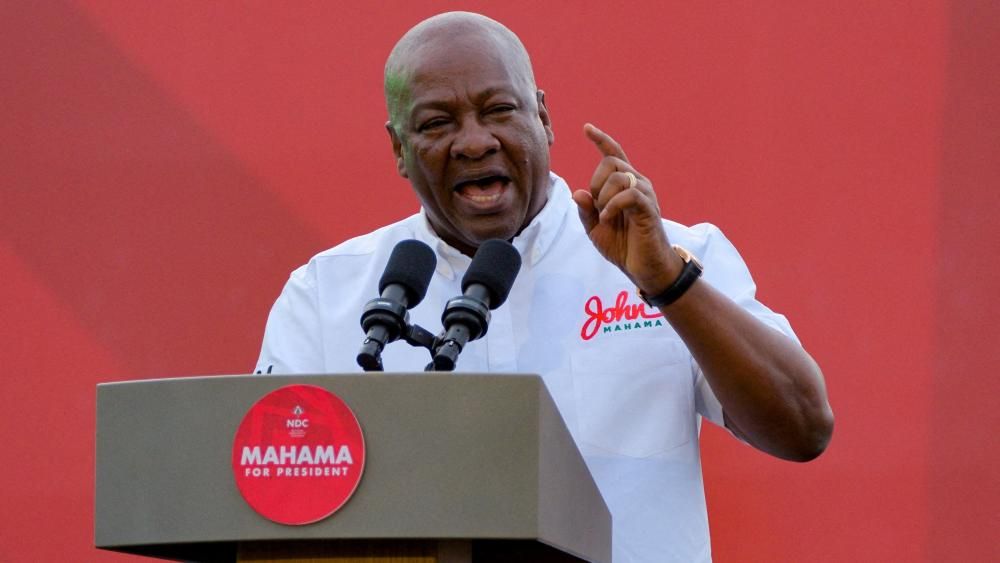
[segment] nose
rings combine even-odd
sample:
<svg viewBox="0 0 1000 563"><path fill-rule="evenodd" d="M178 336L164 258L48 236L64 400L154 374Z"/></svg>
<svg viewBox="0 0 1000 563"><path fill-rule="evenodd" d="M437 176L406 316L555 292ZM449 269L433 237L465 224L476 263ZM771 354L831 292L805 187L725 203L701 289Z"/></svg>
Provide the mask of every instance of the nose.
<svg viewBox="0 0 1000 563"><path fill-rule="evenodd" d="M500 143L491 130L477 119L465 119L462 123L451 145L451 158L477 160L499 151Z"/></svg>

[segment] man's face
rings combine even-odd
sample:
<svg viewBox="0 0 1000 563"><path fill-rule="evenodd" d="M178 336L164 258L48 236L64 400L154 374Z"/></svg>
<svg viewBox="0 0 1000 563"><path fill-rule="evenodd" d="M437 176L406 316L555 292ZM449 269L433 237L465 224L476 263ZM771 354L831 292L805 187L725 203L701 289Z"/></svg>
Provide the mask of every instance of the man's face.
<svg viewBox="0 0 1000 563"><path fill-rule="evenodd" d="M400 175L409 179L439 237L461 251L471 256L480 243L492 238L511 240L540 210L546 201L552 132L541 94L534 90L524 64L491 41L472 37L435 41L424 45L411 57L405 73L408 79L407 95L401 100L400 123L388 125Z"/></svg>

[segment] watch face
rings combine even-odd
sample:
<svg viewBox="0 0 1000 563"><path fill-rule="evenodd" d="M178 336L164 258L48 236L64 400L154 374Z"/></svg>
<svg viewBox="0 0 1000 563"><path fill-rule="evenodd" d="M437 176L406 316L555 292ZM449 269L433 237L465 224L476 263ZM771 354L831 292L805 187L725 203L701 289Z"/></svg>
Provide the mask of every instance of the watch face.
<svg viewBox="0 0 1000 563"><path fill-rule="evenodd" d="M702 264L701 264L700 260L689 251L683 247L678 245L673 245L672 247L677 254L686 262L694 262L701 268Z"/></svg>

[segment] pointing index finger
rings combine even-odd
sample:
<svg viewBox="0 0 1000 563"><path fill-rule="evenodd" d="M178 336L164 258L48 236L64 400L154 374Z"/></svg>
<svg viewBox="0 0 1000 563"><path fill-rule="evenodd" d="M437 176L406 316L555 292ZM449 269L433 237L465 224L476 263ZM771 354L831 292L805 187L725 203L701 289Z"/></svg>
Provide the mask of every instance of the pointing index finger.
<svg viewBox="0 0 1000 563"><path fill-rule="evenodd" d="M584 124L584 132L588 139L592 141L599 151L605 156L611 156L616 157L628 163L628 159L620 144L609 135L599 129L591 123Z"/></svg>

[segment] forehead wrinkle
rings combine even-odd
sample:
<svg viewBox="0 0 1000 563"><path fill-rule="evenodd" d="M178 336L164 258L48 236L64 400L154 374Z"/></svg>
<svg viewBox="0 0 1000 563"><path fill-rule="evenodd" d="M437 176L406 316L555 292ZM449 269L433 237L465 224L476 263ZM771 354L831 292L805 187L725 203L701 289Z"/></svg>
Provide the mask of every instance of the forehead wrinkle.
<svg viewBox="0 0 1000 563"><path fill-rule="evenodd" d="M485 69L483 78L473 76L474 80L468 80L463 71L468 67L467 60L444 59L437 57L425 57L407 70L408 81L405 95L398 99L397 116L401 122L420 109L431 107L448 109L467 101L477 106L483 104L490 98L499 94L513 96L522 107L533 110L537 103L530 80L519 68L513 68L503 56L488 48L479 58L482 62L479 66Z"/></svg>
<svg viewBox="0 0 1000 563"><path fill-rule="evenodd" d="M463 99L467 99L477 106L495 96L508 94L518 98L517 92L509 87L498 85L492 85L471 91L466 87L460 87L450 84L444 84L439 87L422 89L422 93L410 99L410 110L414 111L429 107L435 107L446 108Z"/></svg>

